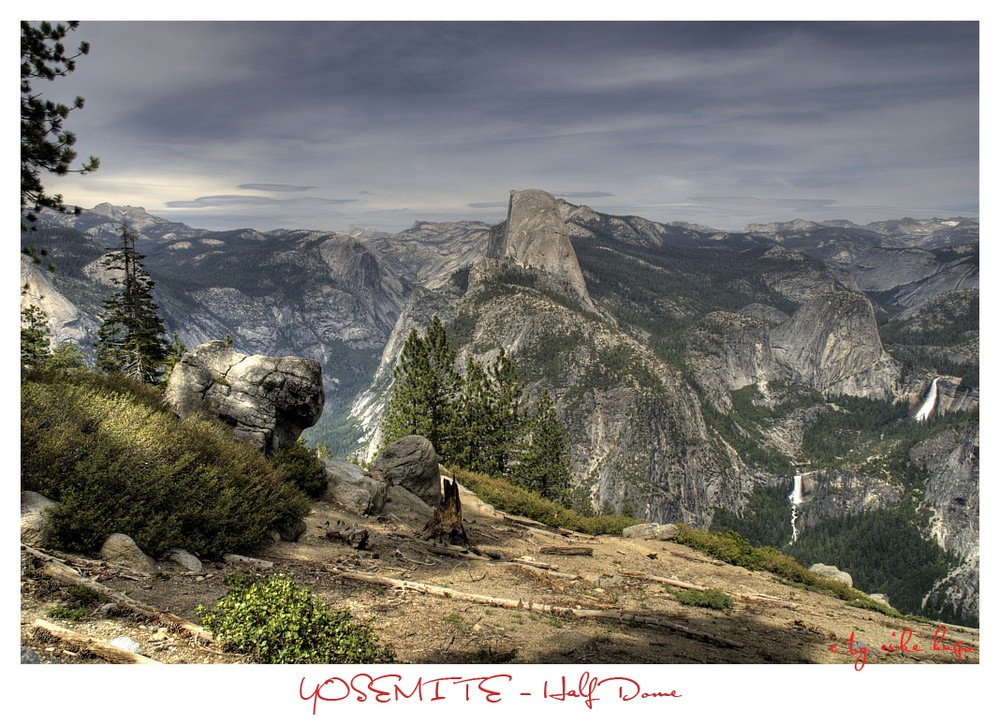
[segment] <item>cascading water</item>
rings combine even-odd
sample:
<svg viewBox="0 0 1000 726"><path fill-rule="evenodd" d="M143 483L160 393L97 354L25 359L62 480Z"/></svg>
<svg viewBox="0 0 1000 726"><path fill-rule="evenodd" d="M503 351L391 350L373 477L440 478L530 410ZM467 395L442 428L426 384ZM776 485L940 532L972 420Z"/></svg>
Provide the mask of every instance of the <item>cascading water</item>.
<svg viewBox="0 0 1000 726"><path fill-rule="evenodd" d="M940 377L933 378L933 380L927 395L919 410L915 413L915 420L919 422L926 421L933 412L937 402L937 397L938 381Z"/></svg>
<svg viewBox="0 0 1000 726"><path fill-rule="evenodd" d="M797 529L796 525L797 515L797 506L804 501L802 493L802 476L797 473L794 477L793 492L788 496L791 503L791 514L792 536L789 544L793 544L797 538Z"/></svg>

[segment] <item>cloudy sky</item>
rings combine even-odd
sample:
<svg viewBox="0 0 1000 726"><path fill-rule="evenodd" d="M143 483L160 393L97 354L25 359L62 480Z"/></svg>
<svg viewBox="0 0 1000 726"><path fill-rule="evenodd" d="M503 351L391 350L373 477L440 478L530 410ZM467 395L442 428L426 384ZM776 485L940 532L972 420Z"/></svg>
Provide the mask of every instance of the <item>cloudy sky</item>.
<svg viewBox="0 0 1000 726"><path fill-rule="evenodd" d="M103 201L144 207L152 213L207 229L294 227L342 231L360 225L394 232L419 220L498 220L504 217L508 190L535 187L601 211L738 229L750 222L846 218L860 223L903 216L977 215L979 211L979 26L975 23L785 23L595 22L589 23L83 22L71 40L89 40L92 49L71 75L37 89L54 98L86 97L85 108L72 113L66 126L77 133L80 157L100 156L100 171L48 182L71 202L88 208Z"/></svg>

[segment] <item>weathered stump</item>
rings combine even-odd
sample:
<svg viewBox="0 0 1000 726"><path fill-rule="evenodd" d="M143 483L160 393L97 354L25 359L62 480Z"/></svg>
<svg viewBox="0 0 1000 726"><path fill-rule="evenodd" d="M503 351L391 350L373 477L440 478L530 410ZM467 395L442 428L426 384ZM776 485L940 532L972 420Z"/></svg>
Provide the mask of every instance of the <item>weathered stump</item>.
<svg viewBox="0 0 1000 726"><path fill-rule="evenodd" d="M433 540L440 543L467 547L471 547L463 525L461 509L461 502L457 483L449 477L442 477L443 491L444 497L441 503L435 510L419 536L423 540Z"/></svg>

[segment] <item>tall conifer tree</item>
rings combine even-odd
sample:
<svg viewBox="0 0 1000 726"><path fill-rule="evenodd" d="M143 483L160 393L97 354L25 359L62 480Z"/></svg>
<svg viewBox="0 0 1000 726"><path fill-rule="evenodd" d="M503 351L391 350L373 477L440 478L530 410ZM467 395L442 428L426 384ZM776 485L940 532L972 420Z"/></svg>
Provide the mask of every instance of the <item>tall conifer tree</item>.
<svg viewBox="0 0 1000 726"><path fill-rule="evenodd" d="M154 284L140 261L145 258L135 250L135 233L124 223L121 230L121 245L105 259L106 268L120 272L118 283L122 289L104 302L96 347L98 368L105 373L118 372L144 382L155 383L161 379L163 367L169 356L169 344L164 323L152 295Z"/></svg>
<svg viewBox="0 0 1000 726"><path fill-rule="evenodd" d="M536 411L528 421L528 441L522 457L514 468L511 477L514 483L536 491L549 499L566 501L571 477L571 469L568 451L568 439L564 429L557 416L554 404L547 389L543 389L538 401Z"/></svg>
<svg viewBox="0 0 1000 726"><path fill-rule="evenodd" d="M416 434L424 436L431 441L440 459L451 462L458 454L456 406L461 386L461 378L454 368L456 353L448 343L445 328L435 315L423 338L413 329L404 345L399 365L393 370L394 384L382 427L383 441L390 442L402 436Z"/></svg>

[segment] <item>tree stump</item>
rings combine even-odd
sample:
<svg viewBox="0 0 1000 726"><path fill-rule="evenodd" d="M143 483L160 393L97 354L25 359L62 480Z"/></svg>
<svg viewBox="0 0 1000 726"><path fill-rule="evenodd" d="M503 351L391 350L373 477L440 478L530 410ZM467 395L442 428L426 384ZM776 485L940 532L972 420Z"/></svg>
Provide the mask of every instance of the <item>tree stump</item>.
<svg viewBox="0 0 1000 726"><path fill-rule="evenodd" d="M444 496L441 504L436 508L419 536L423 540L433 540L440 543L454 545L471 548L462 520L461 503L458 486L452 478L442 476L443 492Z"/></svg>

